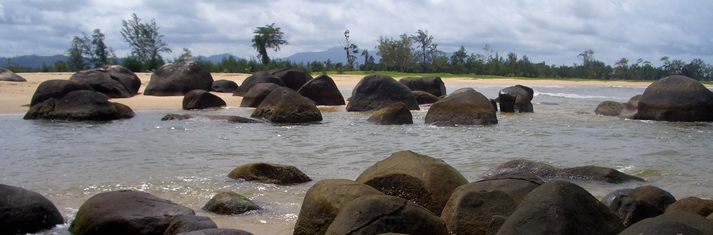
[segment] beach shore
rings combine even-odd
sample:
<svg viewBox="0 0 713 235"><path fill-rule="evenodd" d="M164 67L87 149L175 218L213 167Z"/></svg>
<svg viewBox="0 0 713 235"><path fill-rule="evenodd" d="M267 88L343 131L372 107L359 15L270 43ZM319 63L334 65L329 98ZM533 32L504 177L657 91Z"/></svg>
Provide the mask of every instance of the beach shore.
<svg viewBox="0 0 713 235"><path fill-rule="evenodd" d="M69 78L74 73L69 72L65 73L17 73L28 81L26 82L0 82L0 113L25 113L29 108L28 106L35 91L40 83L47 80L58 79L64 80ZM497 79L455 78L443 78L445 85L454 84L477 85L487 84L492 85L511 85L520 84L528 86L539 85L603 86L632 86L643 87L648 86L650 82L601 81L578 81L556 80L523 80L507 78ZM150 81L151 73L136 73L142 82L142 86L139 90L139 94L131 98L119 99L113 99L113 101L127 105L135 110L148 109L181 109L183 96L162 97L154 96L145 96L142 94L145 87ZM365 75L330 75L338 86L355 86ZM214 81L223 79L235 81L239 85L251 74L237 73L212 73ZM226 101L228 106L239 106L242 98L228 93L214 93Z"/></svg>

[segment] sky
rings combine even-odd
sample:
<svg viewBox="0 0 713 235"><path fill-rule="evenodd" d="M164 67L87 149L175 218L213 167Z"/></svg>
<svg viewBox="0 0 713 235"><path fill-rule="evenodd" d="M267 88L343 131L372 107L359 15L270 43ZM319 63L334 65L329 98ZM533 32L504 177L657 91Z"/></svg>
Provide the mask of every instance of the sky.
<svg viewBox="0 0 713 235"><path fill-rule="evenodd" d="M256 57L257 53L251 46L255 28L273 23L280 28L289 44L282 46L279 52L269 51L270 58L283 58L299 52L323 51L340 44L346 29L350 31L351 40L362 49L375 53L375 47L380 36L397 38L402 34L414 34L419 30L427 30L441 51L452 52L464 46L469 54L484 54L483 47L488 44L503 57L510 51L521 57L526 54L530 61L561 65L582 64L577 55L588 49L594 50L593 58L611 65L626 57L631 63L640 58L657 66L662 64L659 60L664 56L689 62L695 58L702 58L706 63L713 64L713 1L697 0L672 1L668 0L579 0L575 1L553 0L446 1L442 0L364 0L360 1L338 0L287 0L283 1L225 0L121 0L0 0L0 56L5 57L24 55L50 55L63 54L70 46L71 39L83 32L90 36L95 28L106 35L105 43L120 57L128 56L130 49L120 33L122 20L129 20L133 12L145 23L154 18L173 53L162 55L167 59L177 58L182 52L182 48L189 48L193 54L206 56L228 53L245 58Z"/></svg>

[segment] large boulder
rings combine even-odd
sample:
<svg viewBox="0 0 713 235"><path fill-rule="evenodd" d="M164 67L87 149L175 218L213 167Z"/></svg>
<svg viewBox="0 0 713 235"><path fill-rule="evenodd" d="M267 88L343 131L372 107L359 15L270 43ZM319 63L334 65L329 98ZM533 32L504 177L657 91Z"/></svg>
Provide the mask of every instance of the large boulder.
<svg viewBox="0 0 713 235"><path fill-rule="evenodd" d="M392 125L413 124L413 118L411 112L407 109L405 104L400 102L396 102L389 105L377 111L371 116L366 120L369 122L381 125Z"/></svg>
<svg viewBox="0 0 713 235"><path fill-rule="evenodd" d="M241 102L240 107L258 107L267 96L273 91L282 86L272 83L260 83L252 87L243 97Z"/></svg>
<svg viewBox="0 0 713 235"><path fill-rule="evenodd" d="M348 203L357 198L367 195L384 195L381 192L367 185L353 181L344 179L325 179L310 187L304 198L294 230L293 235L319 235L324 234L329 226L342 208Z"/></svg>
<svg viewBox="0 0 713 235"><path fill-rule="evenodd" d="M433 104L429 109L425 118L425 123L438 126L474 125L489 125L498 123L495 109L489 100L485 96L471 88L462 88L455 91L443 99Z"/></svg>
<svg viewBox="0 0 713 235"><path fill-rule="evenodd" d="M229 80L222 79L220 80L215 80L211 85L211 91L213 91L223 93L234 93L238 88L239 87L237 83L233 81Z"/></svg>
<svg viewBox="0 0 713 235"><path fill-rule="evenodd" d="M313 79L311 75L303 70L298 68L280 68L274 69L267 71L274 76L280 78L285 84L289 88L295 91L299 90L304 84Z"/></svg>
<svg viewBox="0 0 713 235"><path fill-rule="evenodd" d="M347 111L369 111L378 110L394 102L401 102L405 104L409 110L419 110L418 104L411 90L406 86L398 82L390 76L370 75L361 79L359 83L355 87L346 108Z"/></svg>
<svg viewBox="0 0 713 235"><path fill-rule="evenodd" d="M244 196L241 195L234 192L220 192L212 198L204 205L202 209L206 211L212 212L218 214L228 215L241 214L254 210L260 210L261 208L256 204Z"/></svg>
<svg viewBox="0 0 713 235"><path fill-rule="evenodd" d="M436 102L440 100L441 99L437 97L430 93L422 91L414 91L411 93L413 93L419 105L424 104L431 104Z"/></svg>
<svg viewBox="0 0 713 235"><path fill-rule="evenodd" d="M604 101L599 104L594 111L595 115L608 116L617 116L621 113L624 108L624 104L618 102L612 101Z"/></svg>
<svg viewBox="0 0 713 235"><path fill-rule="evenodd" d="M502 89L499 93L498 99L500 104L500 112L515 112L520 113L533 112L533 106L531 102L534 96L534 90L528 87L521 85L517 85Z"/></svg>
<svg viewBox="0 0 713 235"><path fill-rule="evenodd" d="M633 190L629 192L628 196L636 200L641 200L653 205L660 209L661 211L665 211L668 206L672 204L676 201L675 197L670 193L658 187L648 185L644 186L638 187Z"/></svg>
<svg viewBox="0 0 713 235"><path fill-rule="evenodd" d="M83 121L87 120L96 121L101 121L114 120L122 118L133 117L132 112L128 106L121 105L122 113L118 112L115 103L110 102L108 97L104 94L88 90L79 90L71 92L58 100L51 99L31 107L23 118L26 119L51 119L75 121Z"/></svg>
<svg viewBox="0 0 713 235"><path fill-rule="evenodd" d="M149 82L144 91L144 95L161 96L182 96L192 90L198 89L205 90L210 90L213 82L213 79L208 69L198 62L190 60L191 61L183 61L165 64L160 67L152 74Z"/></svg>
<svg viewBox="0 0 713 235"><path fill-rule="evenodd" d="M206 229L217 228L217 225L209 217L190 215L180 215L174 216L168 227L164 232L163 235L173 235L186 232L201 230Z"/></svg>
<svg viewBox="0 0 713 235"><path fill-rule="evenodd" d="M360 174L356 181L373 187L387 195L397 196L414 202L423 206L434 213L440 216L443 209L451 194L457 187L468 183L468 181L455 169L442 160L423 155L418 154L411 151L401 151L393 154L389 157L373 165Z"/></svg>
<svg viewBox="0 0 713 235"><path fill-rule="evenodd" d="M627 227L641 220L657 216L663 214L663 211L645 201L633 199L627 196L618 197L608 205L611 211L618 215L622 221L625 227Z"/></svg>
<svg viewBox="0 0 713 235"><path fill-rule="evenodd" d="M695 121L713 121L713 92L694 79L688 77L676 75L663 78L649 85L640 99L638 103L638 110L637 119L667 121L682 121L686 122Z"/></svg>
<svg viewBox="0 0 713 235"><path fill-rule="evenodd" d="M497 234L499 235L522 234L608 234L615 235L622 231L624 227L618 216L613 213L586 190L575 184L563 181L550 181L531 191L504 223Z"/></svg>
<svg viewBox="0 0 713 235"><path fill-rule="evenodd" d="M221 98L205 90L196 89L189 92L184 96L183 101L183 108L184 110L212 108L223 107L227 105L225 101Z"/></svg>
<svg viewBox="0 0 713 235"><path fill-rule="evenodd" d="M702 199L695 197L689 197L678 200L667 207L665 212L667 213L676 210L681 210L697 214L705 217L711 215L713 212L713 200Z"/></svg>
<svg viewBox="0 0 713 235"><path fill-rule="evenodd" d="M406 77L399 80L399 82L407 86L410 90L415 91L423 91L431 94L437 97L443 96L447 94L446 91L445 85L440 77Z"/></svg>
<svg viewBox="0 0 713 235"><path fill-rule="evenodd" d="M273 83L286 88L286 84L280 78L273 75L266 71L259 71L250 76L245 79L239 87L233 94L233 96L243 96L254 86L260 83Z"/></svg>
<svg viewBox="0 0 713 235"><path fill-rule="evenodd" d="M228 178L241 179L248 181L256 180L265 183L269 183L282 185L297 184L311 181L311 179L305 174L294 166L266 163L252 163L248 164L242 165L229 172Z"/></svg>
<svg viewBox="0 0 713 235"><path fill-rule="evenodd" d="M103 93L111 98L127 98L136 95L141 84L140 80L134 72L119 65L105 65L93 69L83 70L72 75L69 80L76 81L91 86L95 91Z"/></svg>
<svg viewBox="0 0 713 235"><path fill-rule="evenodd" d="M498 174L509 171L522 171L531 173L543 178L558 178L569 179L592 180L602 181L612 183L621 183L633 180L636 181L645 181L638 177L623 173L615 169L596 166L584 166L560 169L546 164L520 159L506 162L490 170L484 174L485 176Z"/></svg>
<svg viewBox="0 0 713 235"><path fill-rule="evenodd" d="M67 94L74 91L81 90L87 90L94 91L90 86L76 81L64 80L46 80L39 85L34 93L29 106L34 106L47 100L53 98L59 100Z"/></svg>
<svg viewBox="0 0 713 235"><path fill-rule="evenodd" d="M305 123L322 121L323 119L320 111L313 102L294 91L285 87L280 87L280 88L273 90L260 104L250 116L254 118L263 118L275 123Z"/></svg>
<svg viewBox="0 0 713 235"><path fill-rule="evenodd" d="M163 234L173 220L174 216L185 215L196 215L192 209L152 195L147 193L127 190L100 193L90 198L81 205L74 220L69 227L69 231L74 235L95 234Z"/></svg>
<svg viewBox="0 0 713 235"><path fill-rule="evenodd" d="M44 230L53 228L55 225L64 223L64 219L53 203L43 196L35 192L21 188L2 184L0 184L0 234L16 234L35 233Z"/></svg>
<svg viewBox="0 0 713 235"><path fill-rule="evenodd" d="M0 81L20 82L26 82L26 79L20 76L5 68L0 68Z"/></svg>
<svg viewBox="0 0 713 235"><path fill-rule="evenodd" d="M332 78L327 75L321 75L304 84L298 91L299 94L310 99L315 102L316 105L346 105L344 98Z"/></svg>
<svg viewBox="0 0 713 235"><path fill-rule="evenodd" d="M362 234L399 233L414 235L444 235L448 234L445 224L441 219L425 208L410 201L402 198L386 195L366 195L353 200L344 206L331 224L326 232L329 235Z"/></svg>
<svg viewBox="0 0 713 235"><path fill-rule="evenodd" d="M653 234L657 235L680 234L713 234L713 221L696 214L680 210L676 210L656 217L643 220L630 226L620 233L620 235L628 235Z"/></svg>
<svg viewBox="0 0 713 235"><path fill-rule="evenodd" d="M642 95L637 95L633 97L628 101L628 102L624 104L622 111L619 113L619 117L622 118L628 119L632 119L636 118L638 111L638 103Z"/></svg>

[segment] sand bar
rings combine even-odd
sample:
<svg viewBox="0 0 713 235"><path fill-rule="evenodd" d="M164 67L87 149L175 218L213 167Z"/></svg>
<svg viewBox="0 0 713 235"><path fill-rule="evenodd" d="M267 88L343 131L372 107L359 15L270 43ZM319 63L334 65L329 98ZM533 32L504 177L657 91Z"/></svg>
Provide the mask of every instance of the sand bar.
<svg viewBox="0 0 713 235"><path fill-rule="evenodd" d="M68 79L74 73L70 72L66 73L17 73L28 81L26 82L0 82L0 113L25 113L29 108L28 106L33 95L39 84L44 81L54 79ZM556 80L522 80L506 78L498 79L452 78L443 78L445 85L454 84L478 85L482 84L497 85L513 85L517 84L528 85L561 85L584 86L632 86L643 87L648 86L650 82L601 81L578 81ZM125 104L135 110L146 109L181 109L183 96L164 97L150 96L145 96L141 94L148 83L150 79L151 73L137 73L142 82L142 86L139 91L140 94L131 98L121 99L113 99L113 101ZM355 86L365 75L330 75L338 86ZM214 80L226 79L234 81L239 84L251 74L237 73L212 73ZM228 106L239 106L242 98L226 93L213 93L224 99Z"/></svg>

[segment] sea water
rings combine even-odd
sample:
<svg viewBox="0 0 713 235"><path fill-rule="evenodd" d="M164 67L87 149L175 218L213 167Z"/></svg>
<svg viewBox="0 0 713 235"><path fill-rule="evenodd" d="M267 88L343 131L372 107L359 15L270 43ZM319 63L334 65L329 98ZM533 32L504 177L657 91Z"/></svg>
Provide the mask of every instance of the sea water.
<svg viewBox="0 0 713 235"><path fill-rule="evenodd" d="M484 172L505 162L516 159L525 159L562 167L590 165L609 167L643 178L648 181L614 184L583 180L572 180L600 198L615 189L651 185L663 188L678 198L692 196L710 199L713 195L712 151L713 125L706 123L683 123L631 120L593 115L593 111L600 102L608 100L623 102L644 91L644 87L578 86L531 86L535 91L533 102L535 113L519 114L498 113L498 125L487 126L437 127L423 124L429 106L413 112L414 125L379 126L365 122L371 113L346 112L344 106L320 107L324 120L319 123L293 125L271 124L242 124L200 119L173 121L160 121L167 113L250 116L254 108L228 107L220 110L186 111L178 109L152 110L136 110L135 118L105 122L76 122L33 120L22 120L22 114L0 114L0 183L35 191L49 198L66 218L67 223L43 234L68 234L67 229L81 204L92 196L102 192L126 189L146 192L192 208L200 215L211 217L221 228L238 228L257 234L291 234L306 191L319 180L337 178L355 180L360 173L372 165L398 151L409 150L443 160L461 172L470 182L477 181ZM314 179L311 183L283 186L230 179L226 176L234 167L253 162L279 163L295 166ZM220 191L233 191L248 197L265 209L235 216L213 215L200 209L213 196ZM446 89L450 92L463 87L471 87L492 99L507 85L449 85ZM348 98L353 86L340 86L342 93Z"/></svg>

